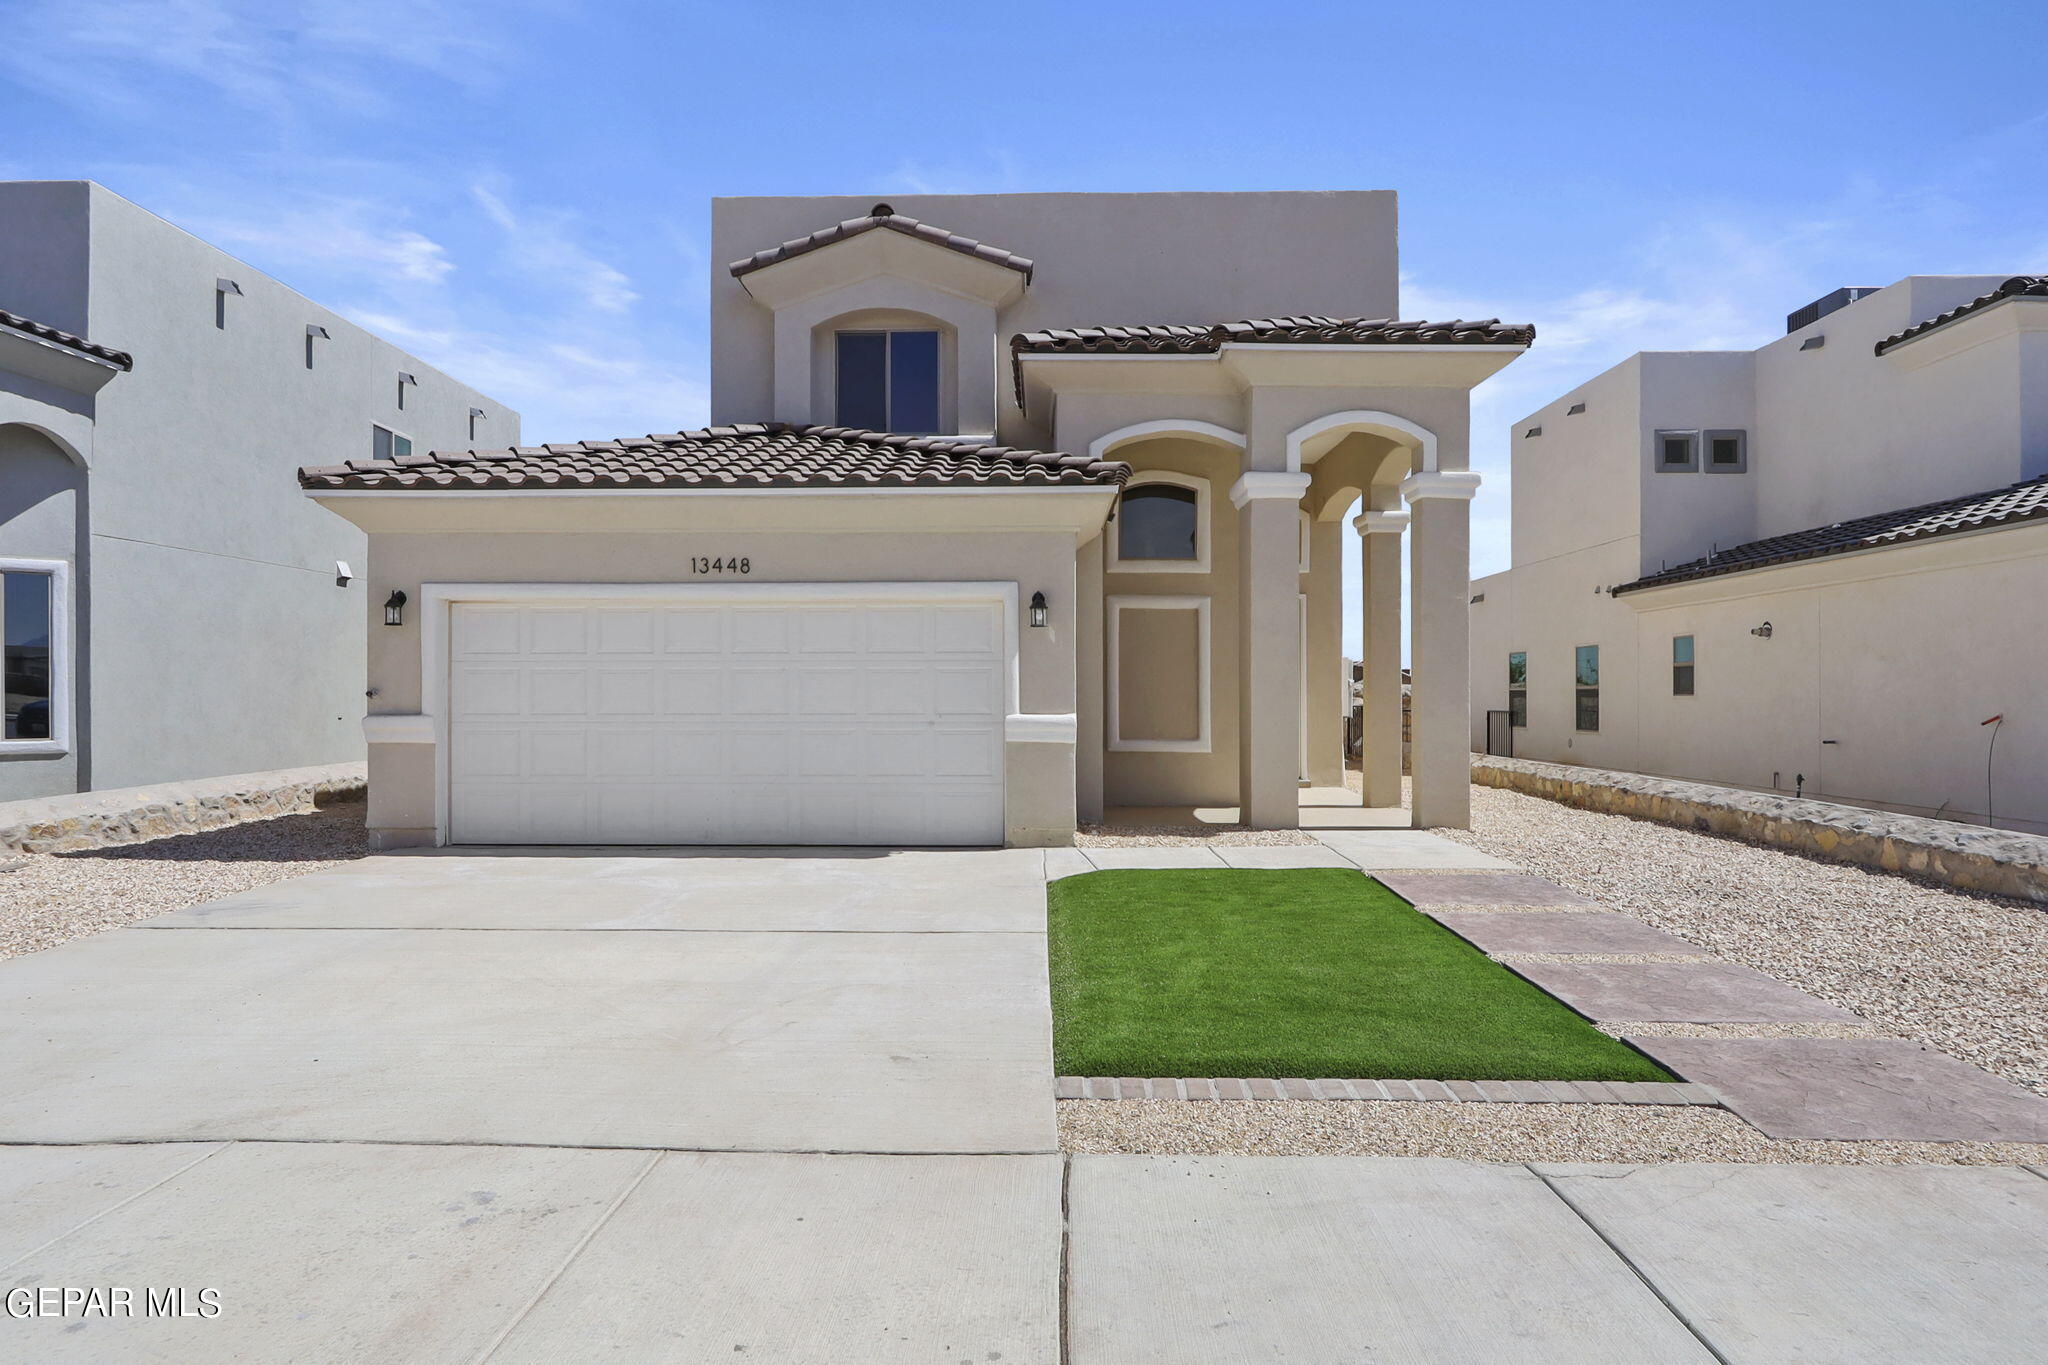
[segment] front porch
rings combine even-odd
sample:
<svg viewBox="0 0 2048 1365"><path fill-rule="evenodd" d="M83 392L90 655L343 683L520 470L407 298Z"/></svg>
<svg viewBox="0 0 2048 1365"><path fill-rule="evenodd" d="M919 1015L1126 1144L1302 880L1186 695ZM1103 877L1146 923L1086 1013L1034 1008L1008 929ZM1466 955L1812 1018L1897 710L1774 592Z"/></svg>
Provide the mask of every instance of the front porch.
<svg viewBox="0 0 2048 1365"><path fill-rule="evenodd" d="M1410 829L1413 819L1407 806L1362 806L1359 791L1345 787L1310 786L1299 789L1296 827L1303 830ZM1121 806L1105 809L1103 825L1104 830L1128 830L1168 828L1196 830L1237 827L1243 825L1237 806Z"/></svg>

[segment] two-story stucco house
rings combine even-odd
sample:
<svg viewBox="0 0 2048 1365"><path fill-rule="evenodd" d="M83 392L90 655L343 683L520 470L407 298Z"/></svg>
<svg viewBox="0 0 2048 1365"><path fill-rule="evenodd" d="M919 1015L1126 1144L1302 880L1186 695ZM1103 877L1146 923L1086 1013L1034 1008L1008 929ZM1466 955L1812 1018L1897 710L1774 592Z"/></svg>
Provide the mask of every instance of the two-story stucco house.
<svg viewBox="0 0 2048 1365"><path fill-rule="evenodd" d="M307 495L370 532L371 827L383 843L1055 844L1116 806L1222 806L1261 828L1295 825L1302 782L1340 783L1343 763L1342 540L1347 524L1365 536L1367 802L1400 805L1401 578L1413 579L1414 822L1428 826L1467 821L1468 391L1530 344L1529 327L1398 321L1395 196L1375 192L752 198L715 203L712 428L534 448L449 450L302 470Z"/></svg>
<svg viewBox="0 0 2048 1365"><path fill-rule="evenodd" d="M2048 277L1918 277L1878 289L1841 289L1790 315L1786 335L1754 351L1638 354L1517 423L1513 432L1513 568L1474 583L1474 747L1487 743L1485 711L1518 756L1674 776L2037 831L2048 830L2048 635L2038 627L2048 592Z"/></svg>
<svg viewBox="0 0 2048 1365"><path fill-rule="evenodd" d="M0 733L0 801L361 759L364 541L360 531L304 502L288 480L293 461L317 450L339 459L518 435L518 415L99 185L83 182L0 182L0 626L6 653L5 733Z"/></svg>

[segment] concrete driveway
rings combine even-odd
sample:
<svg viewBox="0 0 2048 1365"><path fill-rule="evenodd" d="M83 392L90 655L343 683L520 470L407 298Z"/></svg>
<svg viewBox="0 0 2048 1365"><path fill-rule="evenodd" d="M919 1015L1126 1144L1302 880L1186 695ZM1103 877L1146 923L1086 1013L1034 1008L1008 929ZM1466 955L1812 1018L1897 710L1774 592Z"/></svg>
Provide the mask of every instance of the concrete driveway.
<svg viewBox="0 0 2048 1365"><path fill-rule="evenodd" d="M859 851L642 856L476 855L384 857L274 885L27 957L0 970L0 1017L36 1022L0 1055L0 1143L111 1142L224 1139L538 1144L717 1151L1042 1152L1054 1150L1041 853L1015 850L953 853Z"/></svg>
<svg viewBox="0 0 2048 1365"><path fill-rule="evenodd" d="M1060 1156L1055 1150L1039 853L428 854L371 859L0 965L0 1359L47 1361L729 1361L1125 1365L1150 1362L2032 1360L2048 1330L2048 1179L2028 1169L1497 1165L1422 1159ZM133 1295L125 1315L62 1294L118 1287Z"/></svg>

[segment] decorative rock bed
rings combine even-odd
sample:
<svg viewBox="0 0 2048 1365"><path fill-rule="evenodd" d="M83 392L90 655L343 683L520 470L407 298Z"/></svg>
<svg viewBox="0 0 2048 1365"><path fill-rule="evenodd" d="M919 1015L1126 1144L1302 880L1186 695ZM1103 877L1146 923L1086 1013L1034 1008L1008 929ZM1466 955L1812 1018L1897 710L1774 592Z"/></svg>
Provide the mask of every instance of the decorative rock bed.
<svg viewBox="0 0 2048 1365"><path fill-rule="evenodd" d="M2048 837L1640 774L1476 755L1471 766L1474 784L1513 790L1579 808L1647 820L1921 878L1964 889L2048 904Z"/></svg>
<svg viewBox="0 0 2048 1365"><path fill-rule="evenodd" d="M280 770L0 803L0 853L57 853L121 845L305 811L363 797L366 791L366 765L359 762Z"/></svg>

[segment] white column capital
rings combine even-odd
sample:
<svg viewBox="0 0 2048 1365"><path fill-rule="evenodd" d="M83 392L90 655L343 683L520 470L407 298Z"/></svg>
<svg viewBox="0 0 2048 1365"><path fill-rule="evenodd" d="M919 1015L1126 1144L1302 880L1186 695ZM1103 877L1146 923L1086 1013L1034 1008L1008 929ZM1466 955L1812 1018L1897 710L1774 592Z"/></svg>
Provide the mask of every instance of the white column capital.
<svg viewBox="0 0 2048 1365"><path fill-rule="evenodd" d="M1404 499L1412 504L1427 498L1439 498L1469 501L1474 497L1481 483L1480 475L1470 471L1426 471L1412 474L1402 481L1400 491Z"/></svg>
<svg viewBox="0 0 2048 1365"><path fill-rule="evenodd" d="M1410 513L1404 510L1369 510L1354 518L1351 523L1355 531L1362 537L1383 533L1399 534L1407 527L1411 519Z"/></svg>
<svg viewBox="0 0 2048 1365"><path fill-rule="evenodd" d="M1249 502L1255 500L1280 499L1297 502L1307 493L1312 477L1307 473L1272 471L1246 471L1230 489L1230 500L1234 508L1241 509Z"/></svg>

